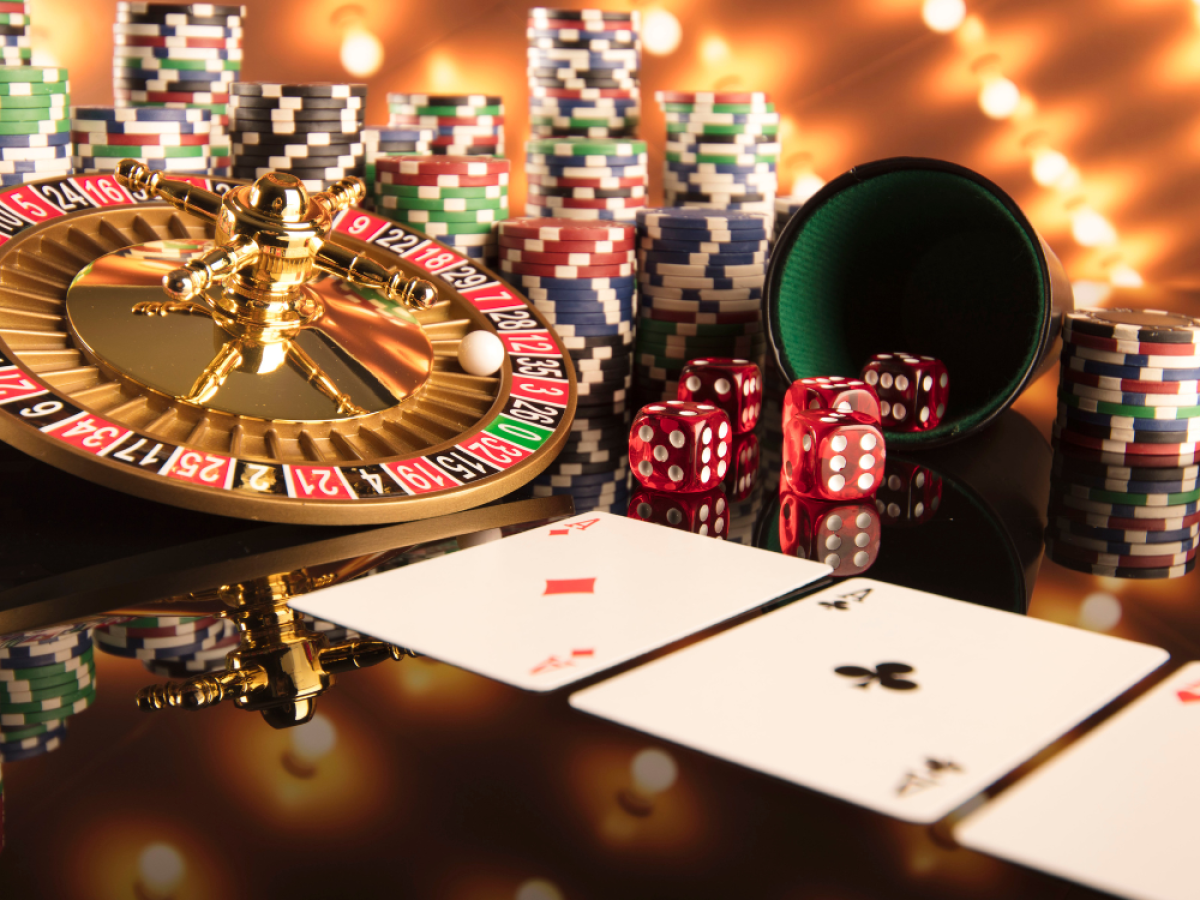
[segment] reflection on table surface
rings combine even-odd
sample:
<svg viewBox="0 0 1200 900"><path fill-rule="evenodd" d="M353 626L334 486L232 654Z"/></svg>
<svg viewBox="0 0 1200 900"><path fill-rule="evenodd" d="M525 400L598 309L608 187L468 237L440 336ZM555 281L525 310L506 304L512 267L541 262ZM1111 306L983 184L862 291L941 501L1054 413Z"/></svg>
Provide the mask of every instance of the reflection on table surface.
<svg viewBox="0 0 1200 900"><path fill-rule="evenodd" d="M268 527L139 505L56 472L53 484L41 465L5 454L0 460L14 487L3 499L10 538L0 558L0 622L38 623L111 614L92 634L93 699L69 720L56 749L4 765L4 839L0 875L5 896L55 898L330 896L383 888L416 896L472 900L639 897L1052 898L1100 895L951 845L937 831L906 825L682 748L671 746L569 710L565 692L536 697L426 658L388 659L322 690L310 721L279 730L225 702L197 712L138 710L133 697L151 683L225 669L224 653L238 642L212 589L213 568L150 570L139 580L113 562L178 552L182 533L191 559L205 546L253 575L277 574L297 536ZM967 443L892 463L897 482L883 498L868 576L1160 646L1182 659L1200 656L1198 576L1146 581L1096 577L1042 559L1057 373L1050 372L991 430ZM313 587L330 571L363 578L449 552L480 538L448 534L389 546L386 531L308 530ZM729 538L773 548L813 542L823 523L786 533L765 444L760 467L729 492ZM131 625L111 619L113 610L190 625L198 639L148 661L118 654ZM334 645L360 639L335 624L300 623ZM69 508L67 493L82 516L57 525L47 507ZM102 588L90 595L74 580L81 571ZM55 608L53 591L65 587L72 603ZM253 552L229 554L229 539ZM106 508L135 518L101 518ZM457 533L481 531L463 519Z"/></svg>

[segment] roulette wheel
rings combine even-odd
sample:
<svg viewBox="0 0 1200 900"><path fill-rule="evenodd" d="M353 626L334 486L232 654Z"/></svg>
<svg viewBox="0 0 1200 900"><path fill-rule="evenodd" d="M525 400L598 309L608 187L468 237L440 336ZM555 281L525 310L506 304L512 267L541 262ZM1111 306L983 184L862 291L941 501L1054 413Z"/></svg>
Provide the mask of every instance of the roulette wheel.
<svg viewBox="0 0 1200 900"><path fill-rule="evenodd" d="M541 473L564 443L575 411L575 375L559 338L535 309L487 270L416 231L353 208L363 189L353 178L311 196L293 176L274 172L251 184L194 177L171 178L130 161L114 173L47 179L0 192L0 439L65 471L130 494L189 509L273 522L342 525L406 521L468 509L507 494ZM460 341L473 331L492 332L505 346L504 362L493 376L469 375L456 360Z"/></svg>

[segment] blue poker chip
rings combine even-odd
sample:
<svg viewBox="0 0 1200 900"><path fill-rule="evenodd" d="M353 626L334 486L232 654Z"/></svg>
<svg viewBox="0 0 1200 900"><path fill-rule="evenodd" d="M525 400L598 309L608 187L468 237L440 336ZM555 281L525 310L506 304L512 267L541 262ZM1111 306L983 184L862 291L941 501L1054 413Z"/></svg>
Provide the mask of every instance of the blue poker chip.
<svg viewBox="0 0 1200 900"><path fill-rule="evenodd" d="M640 261L647 268L655 264L682 265L715 268L730 266L761 265L765 270L768 260L766 251L760 251L753 253L693 253L662 251L647 251Z"/></svg>
<svg viewBox="0 0 1200 900"><path fill-rule="evenodd" d="M587 300L573 301L568 299L542 300L533 301L535 308L548 315L558 314L589 313L621 313L631 316L635 307L632 297L620 300L606 301Z"/></svg>
<svg viewBox="0 0 1200 900"><path fill-rule="evenodd" d="M43 742L24 750L4 750L0 744L0 761L7 762L14 762L38 757L58 749L65 738L65 729L56 729L54 736Z"/></svg>
<svg viewBox="0 0 1200 900"><path fill-rule="evenodd" d="M222 631L216 631L210 636L189 644L157 649L144 649L136 647L120 646L98 642L100 649L105 653L125 658L148 659L172 659L203 651L212 647L224 636Z"/></svg>
<svg viewBox="0 0 1200 900"><path fill-rule="evenodd" d="M148 69L125 67L114 67L114 72L118 79L134 79L146 81L173 80L177 82L200 82L211 85L231 83L238 80L238 72L228 71L184 70L170 69ZM177 73L182 77L172 79L172 73Z"/></svg>
<svg viewBox="0 0 1200 900"><path fill-rule="evenodd" d="M650 293L654 288L639 291L639 304L642 308L701 313L724 313L749 310L757 307L763 293L762 288L749 288L739 289L737 297L712 296L712 292L701 289L679 289L675 288L657 289L663 292L661 296ZM681 303L691 304L685 308L679 307ZM669 301L661 304L659 300Z"/></svg>
<svg viewBox="0 0 1200 900"><path fill-rule="evenodd" d="M756 275L765 276L766 263L760 260L741 264L732 263L712 265L699 265L683 263L669 263L647 258L640 262L640 272L648 276L662 276L666 277L683 276L691 278L708 278L716 280L745 278Z"/></svg>
<svg viewBox="0 0 1200 900"><path fill-rule="evenodd" d="M140 164L153 171L161 171L172 174L206 175L209 169L208 162L212 157L195 157L184 159L139 159ZM117 159L110 157L97 157L73 156L75 170L110 172L115 171ZM179 165L183 162L191 163L193 165Z"/></svg>
<svg viewBox="0 0 1200 900"><path fill-rule="evenodd" d="M1117 481L1100 476L1072 471L1061 471L1056 467L1055 474L1062 481L1103 490L1116 491L1126 493L1153 494L1183 493L1196 490L1200 483L1195 479L1186 480L1158 481L1125 480Z"/></svg>
<svg viewBox="0 0 1200 900"><path fill-rule="evenodd" d="M557 328L561 325L615 325L621 323L632 323L632 315L628 312L619 311L613 312L547 311L541 310L545 318Z"/></svg>
<svg viewBox="0 0 1200 900"><path fill-rule="evenodd" d="M71 108L72 119L99 120L118 123L133 122L166 122L189 123L210 122L212 118L211 111L200 109L181 109L158 107L125 107L80 106Z"/></svg>
<svg viewBox="0 0 1200 900"><path fill-rule="evenodd" d="M743 288L754 290L756 285L747 284L742 282L755 279L753 275L729 277L687 276L657 275L647 272L640 272L638 278L640 284L656 287L672 287L671 279L686 279L689 284L689 289L710 290L729 290ZM707 282L701 286L694 283L701 281ZM762 276L756 276L761 280Z"/></svg>
<svg viewBox="0 0 1200 900"><path fill-rule="evenodd" d="M1075 371L1104 376L1132 380L1159 382L1191 381L1200 380L1200 369L1148 369L1143 367L1104 363L1070 355L1070 345L1064 345L1062 357L1065 365Z"/></svg>
<svg viewBox="0 0 1200 900"><path fill-rule="evenodd" d="M577 325L564 323L555 324L555 329L560 335L569 336L590 336L613 335L632 333L632 322L623 322L614 324L581 324Z"/></svg>
<svg viewBox="0 0 1200 900"><path fill-rule="evenodd" d="M619 170L628 167L645 167L647 158L637 155L573 154L548 154L533 152L527 155L527 162L533 165L554 168L590 168L613 170L619 174ZM586 159L604 159L604 166L586 165Z"/></svg>
<svg viewBox="0 0 1200 900"><path fill-rule="evenodd" d="M1109 428L1117 428L1148 432L1177 432L1182 435L1191 432L1200 433L1200 419L1158 419L1117 417L1107 414L1091 412L1059 403L1059 415L1065 414L1066 419Z"/></svg>
<svg viewBox="0 0 1200 900"><path fill-rule="evenodd" d="M24 135L0 135L0 148L36 148L65 146L71 144L71 135L69 131L50 134Z"/></svg>
<svg viewBox="0 0 1200 900"><path fill-rule="evenodd" d="M162 59L173 59L179 56L177 49L172 47L157 47L118 45L114 54L123 58L152 57ZM205 48L204 59L215 59L241 61L243 52L240 48L231 50L211 48Z"/></svg>
<svg viewBox="0 0 1200 900"><path fill-rule="evenodd" d="M1053 525L1046 530L1048 535L1060 543L1095 552L1126 556L1131 555L1153 555L1184 554L1193 551L1198 543L1194 536L1180 541L1163 543L1152 545L1139 540L1131 542L1113 541L1093 541L1071 532L1060 533ZM1155 553L1139 553L1138 548L1147 549L1153 547ZM1160 548L1162 553L1157 553Z"/></svg>
<svg viewBox="0 0 1200 900"><path fill-rule="evenodd" d="M602 209L600 210L587 210L588 218L609 221L616 221L632 225L633 221L628 209L614 210ZM543 218L561 217L563 210L555 207L539 206L531 205L527 198L526 211L526 216Z"/></svg>
<svg viewBox="0 0 1200 900"><path fill-rule="evenodd" d="M535 68L554 69L571 68L575 73L583 70L594 73L602 77L608 77L611 70L619 70L633 72L640 68L640 58L620 59L608 59L596 53L587 53L586 61L582 56L577 60L545 58L544 51L535 50L528 55L529 65Z"/></svg>
<svg viewBox="0 0 1200 900"><path fill-rule="evenodd" d="M637 215L638 226L674 229L695 229L703 231L764 231L763 218L751 214L743 213L726 214L719 211L672 208L640 210Z"/></svg>
<svg viewBox="0 0 1200 900"><path fill-rule="evenodd" d="M598 40L607 39L614 35L628 34L632 36L637 33L636 29L590 30L586 28L587 20L572 15L572 19L578 18L581 27L577 29L560 27L548 28L531 26L526 29L526 37L562 39L566 36L573 40Z"/></svg>
<svg viewBox="0 0 1200 900"><path fill-rule="evenodd" d="M0 669L26 669L54 665L83 655L92 650L93 644L89 642L85 645L78 645L58 651L31 656L6 658L0 659Z"/></svg>
<svg viewBox="0 0 1200 900"><path fill-rule="evenodd" d="M505 273L506 280L531 288L541 288L549 290L561 289L566 290L592 291L609 289L614 290L631 290L636 287L634 276L627 276L607 278L582 278L576 279L560 278L514 273Z"/></svg>
<svg viewBox="0 0 1200 900"><path fill-rule="evenodd" d="M708 241L670 240L641 237L638 243L638 249L655 252L685 253L689 254L700 253L713 255L736 254L740 255L769 252L769 245L766 239L752 241L721 243Z"/></svg>
<svg viewBox="0 0 1200 900"><path fill-rule="evenodd" d="M71 169L55 173L21 173L0 175L0 186L16 186L40 180L58 175L65 177L72 174Z"/></svg>
<svg viewBox="0 0 1200 900"><path fill-rule="evenodd" d="M8 740L4 729L0 729L0 755L7 757L7 754L24 752L44 745L57 738L63 737L67 731L66 720L58 720L58 724L39 734L19 739ZM15 729L7 729L11 733Z"/></svg>
<svg viewBox="0 0 1200 900"><path fill-rule="evenodd" d="M1192 540L1197 537L1197 526L1167 531L1142 531L1097 527L1063 517L1056 517L1051 520L1050 528L1056 532L1072 534L1091 540L1140 544L1172 543Z"/></svg>
<svg viewBox="0 0 1200 900"><path fill-rule="evenodd" d="M7 164L20 161L29 162L43 162L49 160L55 160L70 159L73 152L73 145L69 143L47 147L23 148L0 148L0 162Z"/></svg>
<svg viewBox="0 0 1200 900"><path fill-rule="evenodd" d="M530 97L530 109L542 108L560 110L591 110L602 111L619 110L635 108L640 106L640 100L633 98L604 98L594 99L572 98L542 97Z"/></svg>
<svg viewBox="0 0 1200 900"><path fill-rule="evenodd" d="M370 127L364 128L361 133L364 142L380 143L391 142L418 142L432 140L434 128L417 126L408 128Z"/></svg>
<svg viewBox="0 0 1200 900"><path fill-rule="evenodd" d="M0 659L24 659L47 655L51 652L57 653L66 650L78 647L82 650L92 645L92 639L90 633L85 631L59 636L49 641L21 644L0 649Z"/></svg>
<svg viewBox="0 0 1200 900"><path fill-rule="evenodd" d="M689 163L667 160L665 166L667 171L685 174L691 174L730 175L734 176L775 174L777 168L771 163L757 163L750 165L745 165L718 163Z"/></svg>
<svg viewBox="0 0 1200 900"><path fill-rule="evenodd" d="M542 301L575 303L600 302L604 303L632 301L636 294L633 287L616 289L585 289L581 290L565 289L553 289L535 288L526 286L522 290L529 300L536 302Z"/></svg>
<svg viewBox="0 0 1200 900"><path fill-rule="evenodd" d="M768 240L763 217L755 216L759 221L760 229L756 231L748 228L740 228L735 232L726 231L718 232L696 229L671 229L652 226L643 226L639 223L639 235L651 238L658 242L667 241L690 241L717 244L744 244L752 242L764 242ZM737 234L738 241L729 241L728 235ZM714 211L701 209L697 212L712 212Z"/></svg>
<svg viewBox="0 0 1200 900"><path fill-rule="evenodd" d="M132 37L183 37L228 40L240 40L243 36L243 29L213 26L146 24L118 23L113 26L114 34Z"/></svg>

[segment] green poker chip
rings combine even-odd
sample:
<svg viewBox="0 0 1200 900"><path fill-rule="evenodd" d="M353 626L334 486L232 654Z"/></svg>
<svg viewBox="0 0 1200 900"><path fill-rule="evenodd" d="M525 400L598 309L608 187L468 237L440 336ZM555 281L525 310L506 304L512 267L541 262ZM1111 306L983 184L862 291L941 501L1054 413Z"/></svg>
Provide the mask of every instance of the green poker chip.
<svg viewBox="0 0 1200 900"><path fill-rule="evenodd" d="M139 101L136 105L142 108L180 108L206 110L215 115L228 115L228 104L212 104L151 101L143 102Z"/></svg>
<svg viewBox="0 0 1200 900"><path fill-rule="evenodd" d="M408 209L394 207L381 203L380 205L399 220L416 225L425 223L472 224L483 224L498 221L508 217L503 215L496 215L500 211L486 209L451 212Z"/></svg>
<svg viewBox="0 0 1200 900"><path fill-rule="evenodd" d="M92 144L78 144L76 148L86 148L88 152L79 152L80 156L118 158L136 156L141 147L135 146ZM206 145L191 145L187 146L167 146L154 148L154 158L165 158L169 159L206 157L212 155L210 147Z"/></svg>
<svg viewBox="0 0 1200 900"><path fill-rule="evenodd" d="M46 122L69 121L69 108L64 105L52 107L16 108L6 106L0 107L0 123L19 122Z"/></svg>
<svg viewBox="0 0 1200 900"><path fill-rule="evenodd" d="M778 125L764 126L751 126L739 124L706 124L698 125L694 123L667 123L666 127L668 135L678 133L705 135L735 135L748 134L769 136L776 135L779 129Z"/></svg>
<svg viewBox="0 0 1200 900"><path fill-rule="evenodd" d="M118 58L119 65L127 68L154 69L190 71L240 71L242 67L242 62L235 60L181 60L158 58L134 57Z"/></svg>
<svg viewBox="0 0 1200 900"><path fill-rule="evenodd" d="M0 26L27 26L29 22L28 14L24 13L2 13L0 16Z"/></svg>
<svg viewBox="0 0 1200 900"><path fill-rule="evenodd" d="M25 66L5 66L0 68L0 83L14 84L21 83L34 84L38 83L53 84L66 84L68 80L68 69L60 68ZM21 48L24 53L28 56L28 48Z"/></svg>
<svg viewBox="0 0 1200 900"><path fill-rule="evenodd" d="M546 116L538 115L530 117L530 124L560 128L570 128L574 129L598 127L609 127L608 123L614 119L618 119L626 126L632 126L640 123L640 118L636 116L625 117L615 116L611 118L566 118L554 116Z"/></svg>
<svg viewBox="0 0 1200 900"><path fill-rule="evenodd" d="M33 698L23 702L13 702L6 698L0 699L0 716L39 714L58 712L69 709L75 704L86 698L88 702L95 697L95 686L93 681L86 686L74 689L73 691L56 696L48 695L42 698Z"/></svg>
<svg viewBox="0 0 1200 900"><path fill-rule="evenodd" d="M764 155L721 155L666 152L667 161L690 164L705 163L724 165L750 165L763 163L774 164L778 162L778 154Z"/></svg>
<svg viewBox="0 0 1200 900"><path fill-rule="evenodd" d="M635 156L648 152L646 142L641 140L599 139L580 139L576 140L560 138L527 141L526 148L528 153L541 154L553 156Z"/></svg>
<svg viewBox="0 0 1200 900"><path fill-rule="evenodd" d="M749 114L772 113L776 111L774 103L762 104L702 104L666 103L662 105L665 113L692 113L696 112L734 114Z"/></svg>
<svg viewBox="0 0 1200 900"><path fill-rule="evenodd" d="M409 197L425 199L497 199L508 196L507 186L502 185L475 187L447 187L385 184L377 186L377 191L382 194L400 197Z"/></svg>
<svg viewBox="0 0 1200 900"><path fill-rule="evenodd" d="M18 699L28 696L32 699L42 699L46 697L60 696L90 684L94 677L94 667L85 667L58 679L0 682L0 706L9 698Z"/></svg>
<svg viewBox="0 0 1200 900"><path fill-rule="evenodd" d="M470 107L469 113L465 115L463 107L449 106L414 106L406 103L388 103L390 112L399 115L408 115L465 118L487 116L498 116L503 114L503 105L491 105L475 107Z"/></svg>
<svg viewBox="0 0 1200 900"><path fill-rule="evenodd" d="M1163 407L1129 406L1116 403L1090 400L1070 393L1060 391L1059 400L1070 406L1091 412L1120 417L1139 418L1161 420L1171 420L1188 419L1200 417L1200 406L1178 407Z"/></svg>
<svg viewBox="0 0 1200 900"><path fill-rule="evenodd" d="M59 94L41 94L29 96L8 96L0 95L0 112L11 110L33 110L68 109L70 105L70 98L68 94L63 93Z"/></svg>
<svg viewBox="0 0 1200 900"><path fill-rule="evenodd" d="M1052 479L1052 487L1065 491L1069 496L1101 503L1135 506L1175 506L1193 503L1200 500L1200 489L1186 492L1159 494L1143 494L1101 490L1075 484L1057 479Z"/></svg>
<svg viewBox="0 0 1200 900"><path fill-rule="evenodd" d="M430 199L394 194L390 189L392 185L381 185L378 192L381 196L387 198L381 205L389 209L401 209L439 211L495 210L508 210L508 196L494 198L450 198Z"/></svg>
<svg viewBox="0 0 1200 900"><path fill-rule="evenodd" d="M0 727L7 729L15 727L26 727L61 720L87 709L94 700L96 694L95 683L80 692L79 696L67 703L64 697L64 703L56 708L42 711L24 712L9 712L0 708Z"/></svg>
<svg viewBox="0 0 1200 900"><path fill-rule="evenodd" d="M69 85L66 81L55 83L4 82L0 80L0 97L37 96L69 95Z"/></svg>
<svg viewBox="0 0 1200 900"><path fill-rule="evenodd" d="M0 669L0 684L17 681L47 681L64 677L94 664L94 647L88 647L83 653L66 661L47 665L33 667L6 669Z"/></svg>
<svg viewBox="0 0 1200 900"><path fill-rule="evenodd" d="M66 132L70 130L70 119L64 119L50 122L42 121L18 121L14 122L6 121L0 121L0 135L40 135Z"/></svg>
<svg viewBox="0 0 1200 900"><path fill-rule="evenodd" d="M0 728L0 743L11 743L41 736L62 727L62 723L58 721L19 727L6 727Z"/></svg>

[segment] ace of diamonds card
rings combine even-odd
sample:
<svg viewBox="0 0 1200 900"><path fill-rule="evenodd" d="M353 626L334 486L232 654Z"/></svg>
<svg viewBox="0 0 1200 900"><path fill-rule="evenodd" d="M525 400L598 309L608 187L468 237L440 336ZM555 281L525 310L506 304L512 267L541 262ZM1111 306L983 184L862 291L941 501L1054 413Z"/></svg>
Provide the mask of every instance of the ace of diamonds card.
<svg viewBox="0 0 1200 900"><path fill-rule="evenodd" d="M866 579L851 579L571 696L572 706L630 727L905 820L928 823L939 819L1009 772L1162 664L1168 655L1160 649Z"/></svg>
<svg viewBox="0 0 1200 900"><path fill-rule="evenodd" d="M793 593L830 573L828 566L604 513L590 513L491 543L294 599L293 608L528 690L550 690L581 679Z"/></svg>

